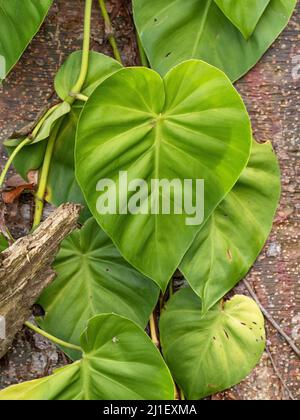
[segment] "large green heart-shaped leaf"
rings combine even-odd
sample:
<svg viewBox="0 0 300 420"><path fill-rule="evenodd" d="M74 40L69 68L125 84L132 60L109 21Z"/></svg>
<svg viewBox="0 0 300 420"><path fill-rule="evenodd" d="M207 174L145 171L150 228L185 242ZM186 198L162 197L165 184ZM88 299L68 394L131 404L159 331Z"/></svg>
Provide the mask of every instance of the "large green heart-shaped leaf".
<svg viewBox="0 0 300 420"><path fill-rule="evenodd" d="M52 3L52 0L0 0L0 79L4 79L19 59L30 42L39 29Z"/></svg>
<svg viewBox="0 0 300 420"><path fill-rule="evenodd" d="M84 352L82 360L55 372L52 376L12 386L0 392L0 400L173 400L175 388L169 371L157 349L143 330L131 321L113 314L105 314L93 318L89 322L87 329L81 337L81 346Z"/></svg>
<svg viewBox="0 0 300 420"><path fill-rule="evenodd" d="M64 117L57 137L50 169L47 188L47 201L56 206L66 202L73 202L85 204L84 199L75 178L74 169L74 153L75 137L78 119L83 106L83 102L77 101L72 106L70 112ZM90 52L89 59L89 68L86 80L83 87L82 93L88 95L109 76L123 67L115 60L102 54L95 52ZM55 88L57 93L62 100L66 99L79 75L82 53L81 51L71 54L58 72L55 79ZM42 164L46 145L38 143L24 148L14 160L14 165L23 178L26 179L28 171L40 168ZM41 134L45 133L47 127L52 126L53 121L53 117L48 120ZM68 111L67 105L62 104L59 111ZM91 215L86 209L83 215L83 220ZM7 147L8 152L11 153L13 149L12 147Z"/></svg>
<svg viewBox="0 0 300 420"><path fill-rule="evenodd" d="M237 295L223 305L219 303L207 313L205 317L201 317L201 301L189 287L176 293L161 316L160 327L162 348L165 359L173 374L175 380L183 390L187 398L193 400L200 399L220 391L230 388L244 379L258 363L263 353L265 346L265 340L264 319L256 303L248 297Z"/></svg>
<svg viewBox="0 0 300 420"><path fill-rule="evenodd" d="M280 196L280 172L278 162L271 143L259 144L254 141L250 160L237 183L224 200L218 207L197 236L194 242L181 263L180 269L194 290L202 300L202 309L204 313L208 310L217 302L243 278L255 261L270 233L274 216Z"/></svg>
<svg viewBox="0 0 300 420"><path fill-rule="evenodd" d="M240 31L246 39L250 38L254 31L259 21L266 9L271 0L245 0L241 1L231 0L214 0L215 2L220 8L227 17Z"/></svg>
<svg viewBox="0 0 300 420"><path fill-rule="evenodd" d="M57 278L43 293L39 302L46 312L45 317L38 320L41 327L48 332L57 337L72 344L78 345L80 341L80 336L85 328L89 319L98 314L113 312L130 319L145 328L159 297L159 288L149 279L145 277L134 269L122 258L110 239L100 228L94 219L89 219L82 229L75 232L62 242L60 250L54 262L54 268L57 274ZM79 357L75 352L67 352L73 359Z"/></svg>
<svg viewBox="0 0 300 420"><path fill-rule="evenodd" d="M219 70L201 61L193 60L181 64L169 72L163 80L154 70L143 68L129 68L121 70L109 78L96 89L85 106L78 125L75 154L77 179L91 211L96 219L113 240L125 258L135 267L153 280L164 290L199 230L201 221L191 224L186 209L179 211L170 208L170 214L155 214L150 209L154 191L151 187L153 180L178 180L181 185L186 180L193 180L193 190L185 191L188 199L201 197L195 187L197 179L205 180L204 208L206 219L236 182L249 157L251 142L251 130L249 118L242 100L225 75ZM122 204L123 197L118 196L116 214L104 214L99 210L98 201L106 198L107 192L97 191L99 181L110 179L124 195L127 187L119 176L121 171L127 172L128 182L144 182L146 186L140 195L141 212L126 214L126 204ZM128 194L128 201L135 200L138 188L134 188ZM158 201L168 198L166 191L160 189ZM108 193L110 198L115 198L113 188ZM177 203L173 192L172 200Z"/></svg>
<svg viewBox="0 0 300 420"><path fill-rule="evenodd" d="M136 25L142 42L152 67L163 75L175 65L185 60L195 58L201 59L220 68L234 81L238 79L254 66L275 40L287 24L296 4L296 0L271 0L260 20L251 38L247 41L239 30L233 25L216 4L213 0L134 0L134 12ZM242 4L245 0L235 2Z"/></svg>

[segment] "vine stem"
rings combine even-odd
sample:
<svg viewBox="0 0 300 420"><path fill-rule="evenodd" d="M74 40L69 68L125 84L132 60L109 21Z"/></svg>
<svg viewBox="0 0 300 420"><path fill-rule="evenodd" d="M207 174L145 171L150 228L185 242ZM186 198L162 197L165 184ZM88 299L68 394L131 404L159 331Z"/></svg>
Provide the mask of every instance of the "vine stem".
<svg viewBox="0 0 300 420"><path fill-rule="evenodd" d="M89 57L90 45L91 23L92 0L86 0L85 4L84 27L83 49L80 74L77 81L71 90L71 94L76 94L80 93L85 82L88 71ZM75 98L71 96L66 100L72 104Z"/></svg>
<svg viewBox="0 0 300 420"><path fill-rule="evenodd" d="M14 159L17 155L26 145L30 144L31 140L31 139L27 137L27 138L22 141L14 150L10 156L0 176L0 188L1 188L3 184L8 171Z"/></svg>
<svg viewBox="0 0 300 420"><path fill-rule="evenodd" d="M86 102L88 101L89 97L83 94L79 93L76 94L71 92L69 95L76 99L81 101Z"/></svg>
<svg viewBox="0 0 300 420"><path fill-rule="evenodd" d="M40 224L42 217L44 205L44 199L46 191L51 162L54 150L55 143L60 126L61 126L61 122L59 122L54 129L51 134L47 144L43 165L40 176L38 189L35 196L35 211L34 215L33 230Z"/></svg>
<svg viewBox="0 0 300 420"><path fill-rule="evenodd" d="M28 321L24 323L25 326L35 332L48 339L54 343L60 346L74 350L82 352L82 351L81 347L66 342L55 337L50 334L47 333L33 324Z"/></svg>
<svg viewBox="0 0 300 420"><path fill-rule="evenodd" d="M108 39L113 50L114 55L115 59L121 63L123 65L122 60L113 32L113 27L106 7L105 0L99 0L99 3L104 21L105 23L105 28L107 33L108 31Z"/></svg>
<svg viewBox="0 0 300 420"><path fill-rule="evenodd" d="M160 347L160 343L158 338L157 331L155 316L155 315L153 312L151 315L149 324L150 328L150 334L153 344L158 348Z"/></svg>
<svg viewBox="0 0 300 420"><path fill-rule="evenodd" d="M34 229L40 224L42 217L44 206L44 201L47 185L49 172L55 144L58 132L61 124L62 119L54 129L48 141L40 177L38 190L35 199L35 210L33 228ZM91 26L92 0L86 0L85 5L84 24L84 28L83 49L80 73L77 81L71 90L70 94L65 101L71 105L75 101L76 97L81 91L87 76L89 60L90 42Z"/></svg>

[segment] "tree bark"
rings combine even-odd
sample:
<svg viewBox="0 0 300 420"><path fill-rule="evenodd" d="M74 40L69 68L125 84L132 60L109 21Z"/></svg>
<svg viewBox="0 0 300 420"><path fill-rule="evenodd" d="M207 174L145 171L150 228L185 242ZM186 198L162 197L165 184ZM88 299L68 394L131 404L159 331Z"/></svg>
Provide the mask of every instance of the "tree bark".
<svg viewBox="0 0 300 420"><path fill-rule="evenodd" d="M47 285L55 278L55 273L52 269L51 266L61 241L76 228L81 206L73 204L65 204L60 207L49 216L47 220L40 225L34 233L20 239L0 255L0 358L4 356L11 345L16 334L22 327L31 314L31 308Z"/></svg>

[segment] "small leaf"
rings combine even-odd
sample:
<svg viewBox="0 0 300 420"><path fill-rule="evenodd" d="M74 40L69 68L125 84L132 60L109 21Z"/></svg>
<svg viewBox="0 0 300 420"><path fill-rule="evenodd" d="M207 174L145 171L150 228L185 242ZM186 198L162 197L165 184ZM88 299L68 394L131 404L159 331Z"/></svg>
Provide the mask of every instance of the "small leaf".
<svg viewBox="0 0 300 420"><path fill-rule="evenodd" d="M25 141L25 137L21 137L23 138L13 139L8 139L3 141L3 145L9 147L15 147L19 145L24 139Z"/></svg>
<svg viewBox="0 0 300 420"><path fill-rule="evenodd" d="M219 304L212 308L205 316L201 318L201 301L193 291L188 288L180 291L171 299L161 317L160 326L162 348L165 359L173 374L175 380L182 389L188 399L197 400L232 387L243 380L259 362L265 347L265 340L264 319L256 303L248 297L237 295L223 305Z"/></svg>
<svg viewBox="0 0 300 420"><path fill-rule="evenodd" d="M48 139L50 135L52 129L55 123L62 117L67 114L71 111L71 107L67 102L63 102L58 104L51 114L46 118L35 137L27 147L44 140ZM8 139L3 142L4 146L11 147L16 147L26 138L24 137L20 139Z"/></svg>
<svg viewBox="0 0 300 420"><path fill-rule="evenodd" d="M178 180L181 184L186 180L193 180L190 196L196 196L196 180L205 180L205 218L207 218L236 182L249 157L252 136L249 118L242 100L226 76L219 70L201 61L192 60L183 63L171 70L163 80L155 71L145 68L127 68L116 73L103 82L93 93L83 109L78 125L75 154L77 179L92 213L98 222L114 241L123 256L135 267L153 280L164 290L187 250L201 227L201 220L193 225L186 226L189 216L184 208L179 215L172 208L169 214L152 214L149 210L151 199L151 185L153 180ZM115 181L117 191L120 186L120 171L127 171L128 181L139 179L146 181L147 190L141 201L144 208L148 209L147 214L100 214L97 209L97 203L104 193L96 191L99 180L106 179ZM137 191L128 193L128 200L134 195ZM163 194L160 188L159 195L160 201ZM117 197L118 205L121 197Z"/></svg>
<svg viewBox="0 0 300 420"><path fill-rule="evenodd" d="M271 0L245 0L241 1L231 0L214 0L215 2L225 15L240 31L243 35L245 39L249 39L255 30L259 21L264 13L267 7Z"/></svg>
<svg viewBox="0 0 300 420"><path fill-rule="evenodd" d="M128 318L145 328L159 297L159 288L150 280L135 270L122 258L110 239L99 227L94 219L89 219L82 229L73 233L61 244L61 248L54 262L54 267L57 277L54 281L44 292L39 302L46 312L45 317L38 320L41 327L53 335L72 344L79 345L81 334L86 327L88 320L97 314L113 312ZM72 358L79 358L76 352L67 351Z"/></svg>
<svg viewBox="0 0 300 420"><path fill-rule="evenodd" d="M199 233L180 265L180 269L193 289L202 300L202 308L205 313L217 302L243 278L252 266L263 247L270 233L273 220L280 196L280 173L278 161L270 143L259 144L253 140L252 153L247 167L232 190L218 207Z"/></svg>
<svg viewBox="0 0 300 420"><path fill-rule="evenodd" d="M39 142L48 138L55 123L62 117L67 114L71 111L71 107L68 103L64 102L60 103L57 107L49 116L45 121L39 131L37 135L32 142L32 144L35 143Z"/></svg>
<svg viewBox="0 0 300 420"><path fill-rule="evenodd" d="M89 58L89 63L87 76L81 92L83 95L90 96L95 89L108 77L123 68L122 65L117 61L103 54L92 51L90 51ZM64 101L69 95L72 88L78 79L80 73L82 54L81 50L76 52L72 53L61 67L55 78L55 89L58 96Z"/></svg>
<svg viewBox="0 0 300 420"><path fill-rule="evenodd" d="M57 371L52 375L48 377L12 386L0 392L0 400L170 400L174 399L174 384L169 371L157 349L143 330L131 321L113 314L104 314L91 319L86 330L81 337L81 345L84 353L82 360Z"/></svg>
<svg viewBox="0 0 300 420"><path fill-rule="evenodd" d="M30 171L37 170L41 167L44 159L45 151L47 146L47 142L37 142L39 143L29 145L23 148L19 154L14 158L13 165L18 173L21 175L24 180L28 180L28 174ZM13 151L15 147L7 147L6 145L6 151L10 156Z"/></svg>
<svg viewBox="0 0 300 420"><path fill-rule="evenodd" d="M19 59L28 45L39 29L53 2L52 0L0 0L0 80L6 76Z"/></svg>

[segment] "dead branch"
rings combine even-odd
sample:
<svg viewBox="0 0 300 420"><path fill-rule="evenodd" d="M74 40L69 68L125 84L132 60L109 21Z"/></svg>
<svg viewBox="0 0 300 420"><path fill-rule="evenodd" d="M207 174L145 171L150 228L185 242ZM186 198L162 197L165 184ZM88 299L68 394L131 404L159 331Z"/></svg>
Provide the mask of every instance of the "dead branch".
<svg viewBox="0 0 300 420"><path fill-rule="evenodd" d="M266 350L271 363L274 371L281 383L285 391L289 398L289 399L294 401L295 399L289 388L286 383L284 379L276 365L275 361L271 353L271 352L267 346Z"/></svg>
<svg viewBox="0 0 300 420"><path fill-rule="evenodd" d="M300 356L300 350L294 342L285 332L280 326L274 319L271 315L264 307L259 300L255 292L247 280L243 280L244 283L248 291L251 296L256 302L264 315L269 322L279 333L286 341L290 346L294 352L299 358Z"/></svg>
<svg viewBox="0 0 300 420"><path fill-rule="evenodd" d="M0 255L0 318L2 325L2 335L5 331L4 337L0 337L0 358L3 357L11 345L16 334L22 327L24 323L30 316L32 307L44 289L54 279L55 274L51 268L51 265L61 242L64 238L76 228L78 217L82 206L71 204L64 204L50 215L47 220L40 225L34 233L20 239Z"/></svg>

